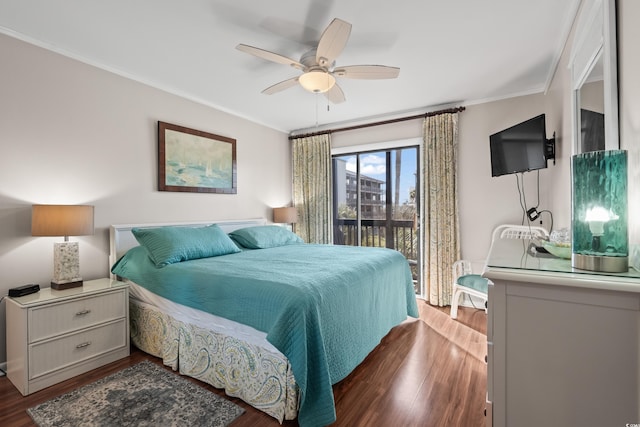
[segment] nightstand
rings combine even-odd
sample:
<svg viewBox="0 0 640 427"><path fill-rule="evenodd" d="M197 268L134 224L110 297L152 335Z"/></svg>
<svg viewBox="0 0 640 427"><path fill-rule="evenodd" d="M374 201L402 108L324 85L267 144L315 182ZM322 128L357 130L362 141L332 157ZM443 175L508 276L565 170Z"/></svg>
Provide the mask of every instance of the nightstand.
<svg viewBox="0 0 640 427"><path fill-rule="evenodd" d="M7 360L7 377L24 396L86 372L129 355L129 329L128 284L110 279L99 279L84 282L82 287L63 290L44 288L37 293L15 298L7 298L6 312Z"/></svg>

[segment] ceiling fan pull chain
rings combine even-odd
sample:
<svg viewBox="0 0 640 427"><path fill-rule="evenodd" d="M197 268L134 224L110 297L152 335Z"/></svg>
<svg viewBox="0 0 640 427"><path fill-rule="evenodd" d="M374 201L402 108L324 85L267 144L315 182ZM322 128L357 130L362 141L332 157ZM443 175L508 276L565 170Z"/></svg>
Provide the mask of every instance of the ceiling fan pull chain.
<svg viewBox="0 0 640 427"><path fill-rule="evenodd" d="M315 110L316 116L315 125L317 129L318 126L318 112L319 106L318 99L319 93L315 93L315 102L316 106Z"/></svg>

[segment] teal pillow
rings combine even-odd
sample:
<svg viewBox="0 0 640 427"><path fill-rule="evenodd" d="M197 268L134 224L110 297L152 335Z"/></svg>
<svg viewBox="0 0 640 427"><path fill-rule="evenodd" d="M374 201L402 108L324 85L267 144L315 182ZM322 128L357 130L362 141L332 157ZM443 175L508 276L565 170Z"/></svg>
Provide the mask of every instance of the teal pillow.
<svg viewBox="0 0 640 427"><path fill-rule="evenodd" d="M218 225L214 224L206 227L178 227L172 226L153 228L133 228L132 232L136 239L147 251L151 259L157 267L163 267L170 264L195 259L218 256L240 252L240 250Z"/></svg>
<svg viewBox="0 0 640 427"><path fill-rule="evenodd" d="M255 249L263 249L293 244L298 244L303 243L302 239L294 233L281 226L270 225L256 226L239 229L228 234L236 242L246 248Z"/></svg>

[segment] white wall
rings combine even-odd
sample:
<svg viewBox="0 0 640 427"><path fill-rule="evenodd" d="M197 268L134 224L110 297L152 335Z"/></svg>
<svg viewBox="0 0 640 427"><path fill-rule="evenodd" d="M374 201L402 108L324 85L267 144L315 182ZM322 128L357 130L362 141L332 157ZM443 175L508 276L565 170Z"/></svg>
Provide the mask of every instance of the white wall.
<svg viewBox="0 0 640 427"><path fill-rule="evenodd" d="M110 224L124 223L264 217L271 220L271 207L287 205L291 199L290 145L285 134L164 92L5 36L0 35L1 68L0 93L0 295L6 295L9 288L28 283L37 283L47 287L53 273L53 243L62 239L30 236L31 205L35 203L52 204L95 204L95 235L70 239L80 241L81 274L85 280L108 276L108 228ZM237 139L237 195L157 192L157 124L159 120ZM5 361L5 304L0 304L0 362Z"/></svg>
<svg viewBox="0 0 640 427"><path fill-rule="evenodd" d="M516 175L491 176L491 167L489 145L489 136L499 131L543 113L547 114L546 121L547 137L550 138L556 129L546 111L544 94L519 97L478 105L469 106L465 112L461 113L459 135L459 198L461 245L462 258L473 260L485 260L490 244L491 234L496 226L502 224L521 224L523 220L523 210L521 206ZM549 177L556 171L553 162L549 160L547 169L523 173L524 193L527 209L538 205L538 210L553 210L548 201L552 188ZM534 224L550 228L550 216L545 212ZM538 202L538 173L540 185L540 198Z"/></svg>
<svg viewBox="0 0 640 427"><path fill-rule="evenodd" d="M557 229L571 226L571 175L572 135L573 130L571 104L571 78L568 67L573 35L572 30L563 53L556 68L555 74L545 96L545 108L547 116L547 127L548 131L552 129L556 131L556 161L548 177L548 204L554 215L554 223L553 228Z"/></svg>

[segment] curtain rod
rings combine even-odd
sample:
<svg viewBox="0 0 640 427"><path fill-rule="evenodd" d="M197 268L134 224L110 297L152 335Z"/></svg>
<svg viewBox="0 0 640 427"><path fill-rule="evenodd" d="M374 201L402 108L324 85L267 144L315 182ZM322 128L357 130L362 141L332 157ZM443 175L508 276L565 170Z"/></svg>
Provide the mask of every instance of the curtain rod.
<svg viewBox="0 0 640 427"><path fill-rule="evenodd" d="M416 115L381 121L358 125L334 129L330 129L311 133L289 136L288 139L291 140L299 138L303 138L339 132L355 130L364 128L396 123L411 120L449 113L455 113L463 111L467 108L465 106L458 107L434 111Z"/></svg>

